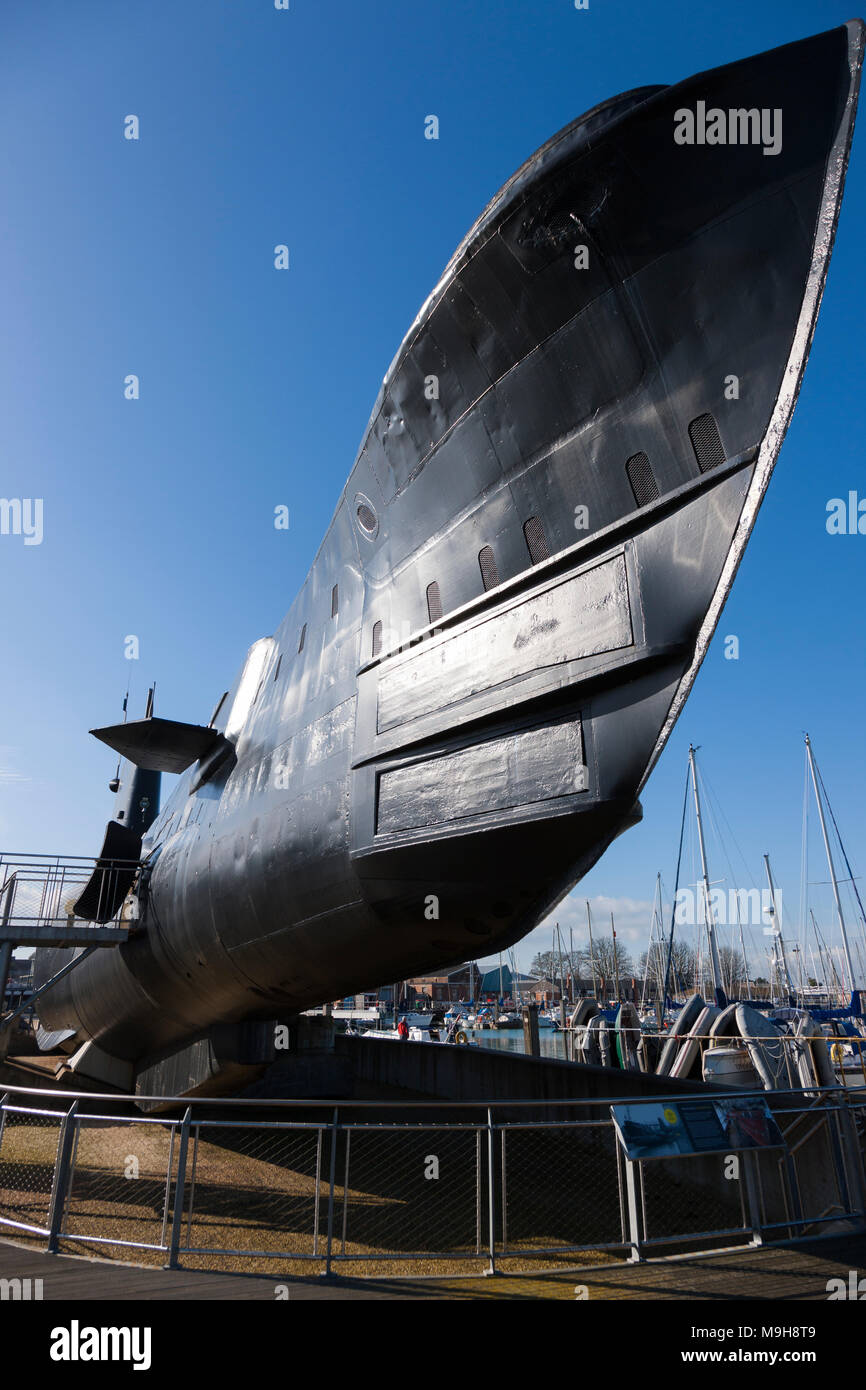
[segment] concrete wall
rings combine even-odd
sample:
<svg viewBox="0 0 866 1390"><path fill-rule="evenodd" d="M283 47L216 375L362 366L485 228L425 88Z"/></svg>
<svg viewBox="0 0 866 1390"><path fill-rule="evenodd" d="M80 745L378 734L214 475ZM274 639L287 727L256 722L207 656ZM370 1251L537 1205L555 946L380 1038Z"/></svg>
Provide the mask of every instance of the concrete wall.
<svg viewBox="0 0 866 1390"><path fill-rule="evenodd" d="M686 1083L643 1073L527 1056L477 1047L336 1036L335 1056L346 1059L354 1076L369 1084L402 1088L434 1098L457 1101L557 1100L683 1094L693 1091L705 1095L708 1088L701 1083Z"/></svg>
<svg viewBox="0 0 866 1390"><path fill-rule="evenodd" d="M545 1109L545 1100L605 1100L693 1094L705 1097L724 1088L633 1072L478 1048L336 1036L335 1060L344 1059L355 1081L385 1088L395 1097L400 1088L435 1099L497 1103L497 1118L566 1118L561 1109ZM699 1220L710 1221L709 1230L739 1224L739 1183L726 1180L724 1155L706 1155L645 1165L656 1170L663 1183L661 1209L668 1220L688 1219L689 1195L701 1192ZM820 1112L797 1121L789 1141L796 1146L796 1180L805 1216L840 1214L836 1182L839 1164ZM850 1114L841 1118L853 1209L864 1204L864 1161ZM751 1157L762 1165L765 1218L769 1223L785 1221L786 1211L778 1179L772 1180L773 1169L778 1170L779 1156L778 1150ZM806 1227L807 1234L827 1234L852 1227L849 1218L830 1225ZM770 1103L777 1111L804 1106L802 1099L778 1096ZM508 1100L538 1100L538 1108L507 1112ZM581 1113L581 1118L609 1118L607 1105Z"/></svg>

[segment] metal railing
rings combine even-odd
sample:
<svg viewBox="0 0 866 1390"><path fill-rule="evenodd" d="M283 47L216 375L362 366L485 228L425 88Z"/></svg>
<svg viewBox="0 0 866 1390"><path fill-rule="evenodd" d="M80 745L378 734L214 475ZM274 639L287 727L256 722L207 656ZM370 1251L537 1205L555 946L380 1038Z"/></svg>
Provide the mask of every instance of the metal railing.
<svg viewBox="0 0 866 1390"><path fill-rule="evenodd" d="M138 866L137 861L115 860L99 860L92 857L6 854L0 856L0 929L3 939L12 939L21 944L34 944L44 935L62 937L64 933L90 928L92 924L76 916L75 905L89 883L94 882L93 895L97 917L102 917L101 907L114 901L118 885L129 880ZM116 926L120 915L118 910L109 921Z"/></svg>
<svg viewBox="0 0 866 1390"><path fill-rule="evenodd" d="M745 1151L733 1181L729 1156L718 1153L649 1161L630 1161L617 1138L608 1100L510 1102L488 1107L477 1103L281 1102L206 1099L178 1100L175 1114L135 1113L128 1098L63 1094L9 1086L0 1100L0 1232L46 1242L47 1247L117 1256L128 1250L169 1267L318 1269L327 1276L342 1265L357 1272L446 1272L482 1266L488 1271L533 1267L541 1260L573 1264L591 1252L614 1259L780 1240L824 1233L840 1222L865 1221L866 1089L775 1092L765 1096L784 1138L784 1148ZM628 1100L629 1107L677 1103L667 1096Z"/></svg>

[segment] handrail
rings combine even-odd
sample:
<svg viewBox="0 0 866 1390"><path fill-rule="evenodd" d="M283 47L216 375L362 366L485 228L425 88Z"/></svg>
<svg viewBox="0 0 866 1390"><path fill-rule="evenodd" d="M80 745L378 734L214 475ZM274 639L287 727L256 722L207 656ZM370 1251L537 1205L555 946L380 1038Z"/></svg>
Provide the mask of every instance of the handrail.
<svg viewBox="0 0 866 1390"><path fill-rule="evenodd" d="M635 1105L697 1100L700 1093L693 1090L680 1092L659 1091L655 1094L639 1097L616 1095L594 1097L515 1099L508 1098L465 1101L447 1099L410 1101L386 1099L370 1100L345 1100L340 1102L340 1109L398 1110L411 1111L422 1109L473 1110L563 1107L596 1107L623 1104ZM210 1107L312 1109L334 1110L334 1099L217 1097L213 1096L185 1096L171 1097L118 1093L84 1092L12 1085L3 1082L5 1098L17 1095L54 1099L110 1102L116 1104L149 1104ZM768 1099L786 1097L807 1099L811 1102L821 1095L838 1101L841 1096L857 1098L862 1091L866 1101L866 1085L848 1088L807 1086L774 1091L734 1089L727 1091L713 1088L705 1093L715 1101L725 1099L741 1099L749 1094Z"/></svg>
<svg viewBox="0 0 866 1390"><path fill-rule="evenodd" d="M75 910L83 895L96 891L97 918L116 901L118 888L130 884L141 866L139 860L75 856L12 854L0 853L0 893L4 898L0 926L4 940L20 945L63 944L90 927L119 928L120 903L110 919L95 924L89 910L86 917L79 916ZM104 944L112 944L103 934Z"/></svg>

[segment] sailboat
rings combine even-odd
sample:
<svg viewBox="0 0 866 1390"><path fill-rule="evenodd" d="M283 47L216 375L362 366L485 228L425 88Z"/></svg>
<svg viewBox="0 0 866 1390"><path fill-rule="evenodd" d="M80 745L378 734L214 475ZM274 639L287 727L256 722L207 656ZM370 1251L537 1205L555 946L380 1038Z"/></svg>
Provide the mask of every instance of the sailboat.
<svg viewBox="0 0 866 1390"><path fill-rule="evenodd" d="M864 1018L863 990L855 983L863 976L855 971L848 928L843 908L838 879L827 826L825 807L829 812L846 869L859 909L861 926L866 925L866 915L850 862L839 832L817 763L809 733L804 734L808 775L813 789L830 877L840 933L845 970L845 982L849 995L848 1005L809 1008L812 1015L818 1022ZM821 943L813 913L812 921L820 949Z"/></svg>

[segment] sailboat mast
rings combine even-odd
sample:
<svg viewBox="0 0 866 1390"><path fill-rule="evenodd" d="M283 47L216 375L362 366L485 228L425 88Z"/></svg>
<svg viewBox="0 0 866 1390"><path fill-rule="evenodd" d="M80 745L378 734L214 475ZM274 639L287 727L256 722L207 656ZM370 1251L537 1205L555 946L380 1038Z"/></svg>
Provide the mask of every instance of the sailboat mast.
<svg viewBox="0 0 866 1390"><path fill-rule="evenodd" d="M646 984L648 984L650 971L653 968L655 975L656 1011L658 1030L662 1029L665 1001L665 984L662 967L665 946L662 919L663 905L662 901L661 874L657 871L656 890L654 901L650 948L651 956L647 963ZM659 942L655 945L656 929Z"/></svg>
<svg viewBox="0 0 866 1390"><path fill-rule="evenodd" d="M666 979L662 969L662 962L665 952L665 947L663 923L663 905L661 883L661 874L657 872L658 935L657 974L656 1001L656 1014L658 1031L662 1032L666 999Z"/></svg>
<svg viewBox="0 0 866 1390"><path fill-rule="evenodd" d="M698 823L698 844L701 849L701 871L703 878L703 898L706 904L706 937L710 950L710 964L713 974L713 990L716 995L716 1003L721 1010L728 1003L721 978L721 966L719 960L719 948L716 943L716 918L713 914L713 906L710 900L710 884L708 868L706 864L706 848L703 842L703 821L701 817L701 795L698 791L698 769L695 762L695 753L699 750L688 744L688 760L692 776L692 791L695 797L695 816Z"/></svg>
<svg viewBox="0 0 866 1390"><path fill-rule="evenodd" d="M565 999L564 988L563 942L561 930L557 921L556 928L558 951L560 989L560 997L561 1001Z"/></svg>
<svg viewBox="0 0 866 1390"><path fill-rule="evenodd" d="M764 854L765 869L771 896L773 919L774 935L778 948L779 958L787 987L788 997L788 1003L794 1006L796 993L791 977L786 955L782 931L780 915L778 911L775 888L768 854Z"/></svg>
<svg viewBox="0 0 866 1390"><path fill-rule="evenodd" d="M847 933L835 869L827 829L810 738L806 733L805 742L810 772L817 804L822 833L840 926L848 980L848 987L852 994L855 988L853 967Z"/></svg>
<svg viewBox="0 0 866 1390"><path fill-rule="evenodd" d="M689 758L696 815L706 910L707 935L710 952L714 991L716 1003L719 1008L724 1008L727 1003L724 989L716 939L714 915L710 895L710 890L699 795L697 780L695 754L697 750L690 744L689 751Z"/></svg>
<svg viewBox="0 0 866 1390"><path fill-rule="evenodd" d="M819 950L819 956L822 960L829 1001L831 984L831 976L837 1003L841 1005L844 1001L841 984L832 954L821 936L815 917L814 911L810 908L810 915Z"/></svg>
<svg viewBox="0 0 866 1390"><path fill-rule="evenodd" d="M747 998L749 994L749 970L743 931L742 918L740 910L739 895L737 895L737 919L741 952L745 981L738 982L739 986L738 990L740 999L743 999L743 985L745 982L746 994Z"/></svg>
<svg viewBox="0 0 866 1390"><path fill-rule="evenodd" d="M592 986L592 996L598 1003L598 995L596 983L593 948L591 912L589 900L585 900L586 904L589 935L590 959Z"/></svg>
<svg viewBox="0 0 866 1390"><path fill-rule="evenodd" d="M648 985L650 973L654 968L655 935L656 921L656 892L654 892L649 943L645 963L641 992L640 1004L641 1010L645 1007L648 990Z"/></svg>

